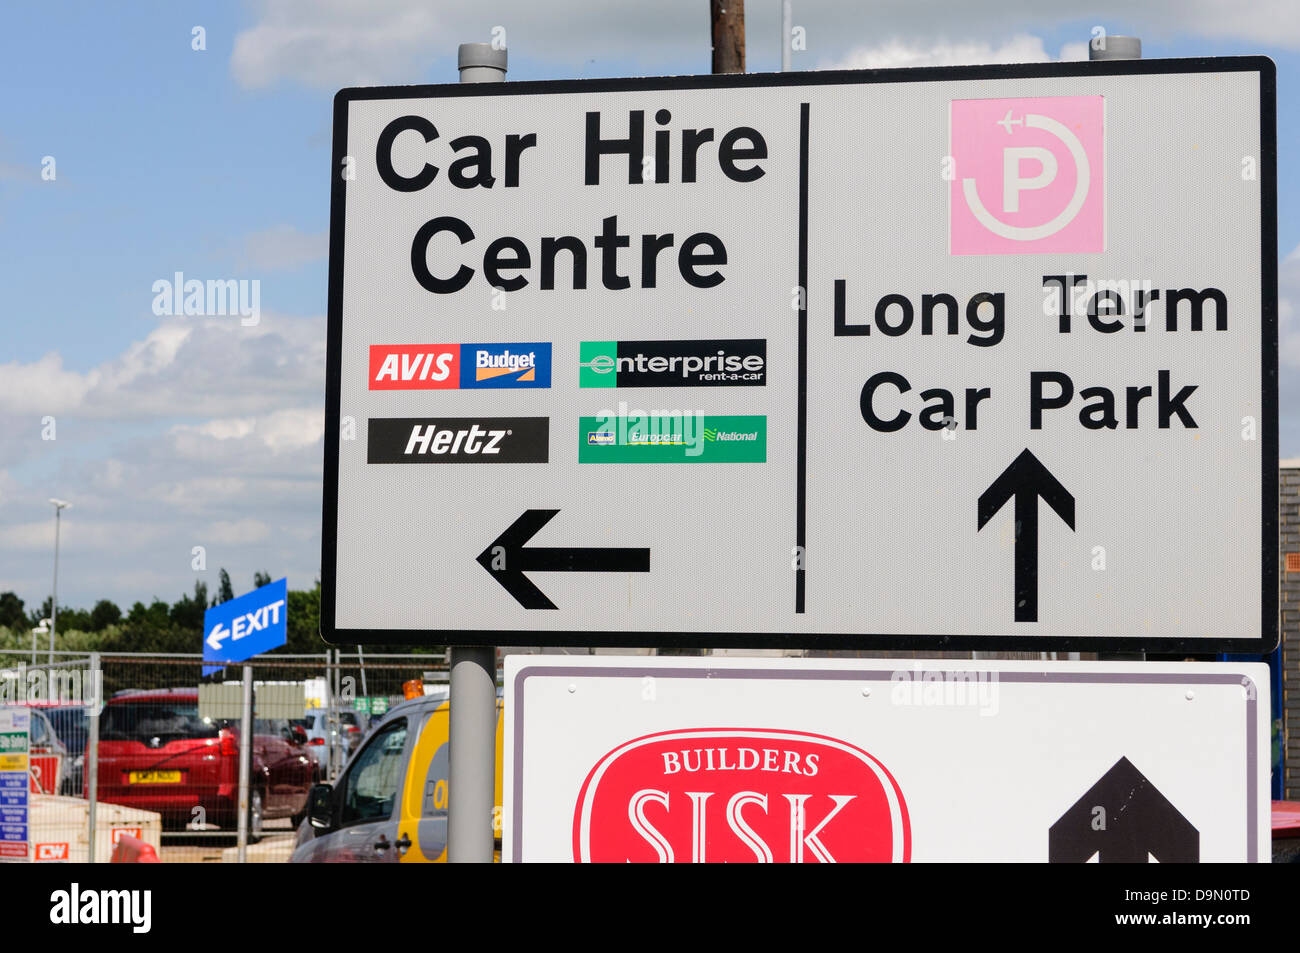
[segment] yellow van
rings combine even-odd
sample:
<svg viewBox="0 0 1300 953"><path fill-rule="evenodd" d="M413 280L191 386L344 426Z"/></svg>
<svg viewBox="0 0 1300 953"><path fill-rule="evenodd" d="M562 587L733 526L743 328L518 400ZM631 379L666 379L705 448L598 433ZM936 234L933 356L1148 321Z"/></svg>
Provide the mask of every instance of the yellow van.
<svg viewBox="0 0 1300 953"><path fill-rule="evenodd" d="M387 712L351 758L335 784L313 787L307 817L299 827L291 862L342 862L425 863L446 861L449 758L449 702L445 697L425 696L401 702ZM497 709L495 805L493 819L499 859L502 789L502 700L498 696Z"/></svg>

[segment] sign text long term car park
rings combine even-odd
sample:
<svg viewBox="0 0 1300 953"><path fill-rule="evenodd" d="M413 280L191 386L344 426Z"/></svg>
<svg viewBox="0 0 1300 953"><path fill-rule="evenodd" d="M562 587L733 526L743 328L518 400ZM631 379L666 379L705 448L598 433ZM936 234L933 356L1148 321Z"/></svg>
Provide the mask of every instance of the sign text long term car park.
<svg viewBox="0 0 1300 953"><path fill-rule="evenodd" d="M322 628L331 641L518 643L633 645L1265 649L1276 641L1276 246L1274 68L1263 57L638 80L351 89L336 98L331 242Z"/></svg>

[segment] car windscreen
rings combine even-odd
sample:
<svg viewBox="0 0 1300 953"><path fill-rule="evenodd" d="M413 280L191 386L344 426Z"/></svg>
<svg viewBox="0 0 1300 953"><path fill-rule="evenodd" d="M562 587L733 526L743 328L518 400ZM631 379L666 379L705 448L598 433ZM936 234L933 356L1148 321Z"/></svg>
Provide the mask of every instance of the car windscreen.
<svg viewBox="0 0 1300 953"><path fill-rule="evenodd" d="M85 708L78 707L74 708L58 708L47 710L46 714L53 726L59 738L73 755L82 753L85 747L88 733L87 723L88 717Z"/></svg>
<svg viewBox="0 0 1300 953"><path fill-rule="evenodd" d="M218 738L220 729L228 725L227 721L199 717L197 700L164 700L152 699L133 702L121 702L107 705L102 716L101 740L137 740L147 742L156 736L164 742L185 739Z"/></svg>

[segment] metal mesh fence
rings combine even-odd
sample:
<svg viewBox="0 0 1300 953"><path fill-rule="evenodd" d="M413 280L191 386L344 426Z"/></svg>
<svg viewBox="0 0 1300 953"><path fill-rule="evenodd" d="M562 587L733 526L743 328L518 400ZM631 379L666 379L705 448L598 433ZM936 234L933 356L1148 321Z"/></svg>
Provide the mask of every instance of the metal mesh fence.
<svg viewBox="0 0 1300 953"><path fill-rule="evenodd" d="M204 666L200 655L170 655L42 653L36 664L23 652L0 652L0 711L24 712L31 746L25 764L29 789L20 796L15 786L0 793L0 833L13 860L24 843L27 861L108 861L125 835L148 845L161 862L287 862L312 784L334 780L375 722L408 692L446 693L446 657L429 654L380 655L332 650L311 656L271 655L251 661L252 683L247 705L242 682L244 665ZM246 797L240 796L240 759L250 762ZM241 813L246 835L240 844Z"/></svg>

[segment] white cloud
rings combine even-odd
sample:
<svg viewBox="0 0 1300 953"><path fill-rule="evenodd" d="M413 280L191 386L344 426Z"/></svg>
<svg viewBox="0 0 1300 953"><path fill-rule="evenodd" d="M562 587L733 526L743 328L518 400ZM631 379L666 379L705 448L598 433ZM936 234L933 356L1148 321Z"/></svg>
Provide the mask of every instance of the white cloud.
<svg viewBox="0 0 1300 953"><path fill-rule="evenodd" d="M233 521L218 521L213 523L204 530L202 537L209 542L232 545L257 542L267 539L270 534L270 529L263 521L253 518L245 518Z"/></svg>
<svg viewBox="0 0 1300 953"><path fill-rule="evenodd" d="M324 408L303 408L278 410L261 417L229 418L214 419L197 425L178 424L172 430L178 436L178 450L200 446L212 446L209 440L194 441L189 434L217 441L244 441L257 444L273 453L299 449L313 445L321 439L324 429Z"/></svg>
<svg viewBox="0 0 1300 953"><path fill-rule="evenodd" d="M239 267L250 270L271 271L292 269L308 263L325 259L328 254L328 232L308 234L291 225L278 225L249 235L245 238Z"/></svg>
<svg viewBox="0 0 1300 953"><path fill-rule="evenodd" d="M16 361L0 367L0 536L0 591L12 588L31 603L48 594L54 529L46 498L55 494L75 502L62 521L59 594L71 605L89 605L103 597L125 604L157 595L171 600L192 589L196 577L215 585L217 569L227 567L241 588L257 569L292 575L294 585L310 586L317 572L322 472L325 319L263 314L260 325L244 328L237 318L166 319L112 358L82 373L67 369L56 352L28 364ZM57 416L58 440L41 441L40 415ZM209 570L197 576L191 565L193 547L205 546Z"/></svg>
<svg viewBox="0 0 1300 953"><path fill-rule="evenodd" d="M426 0L261 0L254 25L237 36L231 61L232 74L247 89L288 81L324 89L383 83L455 82L455 49L461 41L489 41L494 26L505 28L508 48L536 62L550 63L555 77L677 71L708 72L710 43L707 7L699 0L652 3L578 0L480 0L472 4L433 4ZM795 4L795 23L805 29L809 51L795 54L795 69L846 61L854 50L886 51L896 42L902 58L888 65L922 65L908 59L909 54L929 52L935 62L1030 62L1050 59L1046 52L1017 46L1019 39L1081 22L1076 0L985 0L979 3L948 3L938 16L934 4L905 0L801 0ZM1175 37L1209 37L1269 48L1300 49L1300 4L1292 0L1256 0L1246 12L1238 0L1096 0L1089 4L1079 40L1087 42L1092 26L1142 36L1149 51L1166 45ZM775 69L779 59L779 3L751 3L745 12L749 70ZM1069 43L1059 58L1086 59L1086 46Z"/></svg>
<svg viewBox="0 0 1300 953"><path fill-rule="evenodd" d="M61 553L98 552L118 554L146 549L165 536L166 528L162 525L154 525L76 514L69 510L61 516L59 532ZM0 549L50 553L52 562L54 535L53 507L47 505L48 517L0 527Z"/></svg>
<svg viewBox="0 0 1300 953"><path fill-rule="evenodd" d="M63 369L62 357L54 351L45 355L36 362L25 364L15 361L0 365L0 410L16 414L58 414L69 408L79 406L87 394L100 380L97 370L85 375Z"/></svg>
<svg viewBox="0 0 1300 953"><path fill-rule="evenodd" d="M167 319L121 354L84 373L66 370L58 353L47 354L35 363L11 362L0 366L0 415L78 414L95 418L208 417L216 407L225 415L244 415L279 407L296 395L319 403L324 376L324 321L264 313L258 325L245 328L237 317Z"/></svg>
<svg viewBox="0 0 1300 953"><path fill-rule="evenodd" d="M365 4L349 0L268 0L260 4L261 15L256 26L236 36L230 66L237 81L246 88L266 87L286 77L316 88L347 84L366 85L401 81L422 73L421 66L432 60L433 52L446 44L438 32L438 18L431 3L406 0L371 0Z"/></svg>
<svg viewBox="0 0 1300 953"><path fill-rule="evenodd" d="M1024 34L1013 37L998 47L990 43L973 41L951 42L944 40L924 42L910 42L899 39L891 39L882 44L854 49L843 58L829 63L823 68L840 69L904 68L915 67L1047 62L1052 59L1046 52L1041 38Z"/></svg>

